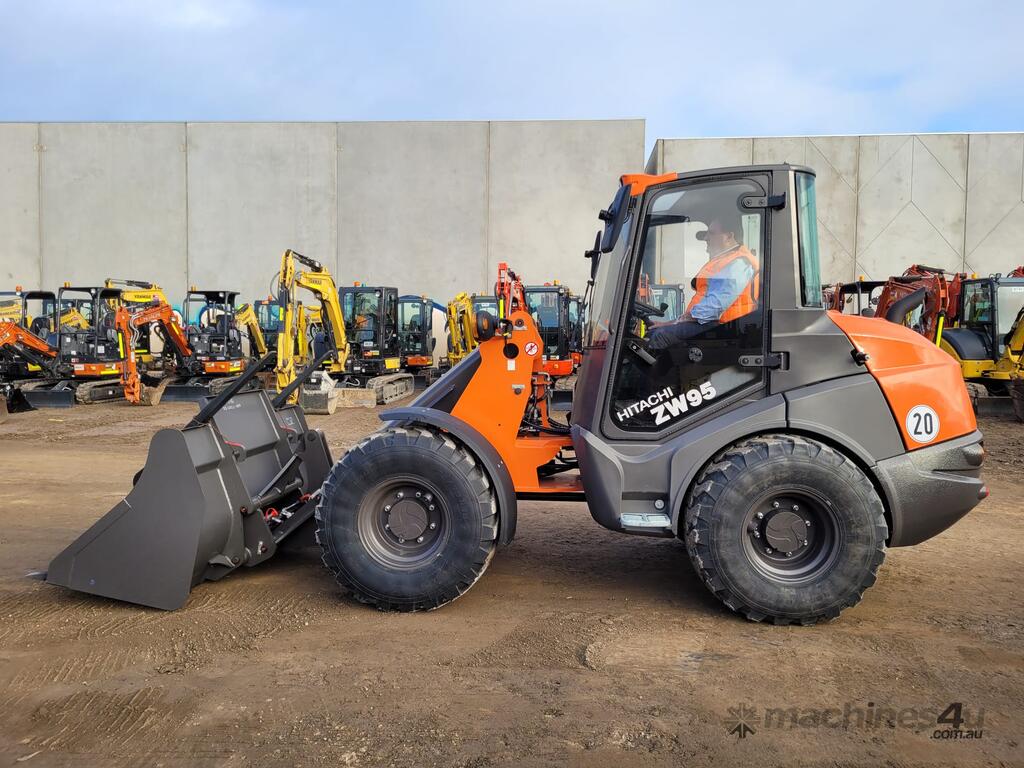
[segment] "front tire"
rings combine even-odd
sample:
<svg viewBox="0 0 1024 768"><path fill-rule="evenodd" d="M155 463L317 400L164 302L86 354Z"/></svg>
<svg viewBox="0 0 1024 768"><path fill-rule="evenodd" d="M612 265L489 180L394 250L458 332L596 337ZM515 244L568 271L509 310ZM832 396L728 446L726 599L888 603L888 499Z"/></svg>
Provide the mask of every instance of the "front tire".
<svg viewBox="0 0 1024 768"><path fill-rule="evenodd" d="M358 600L384 610L412 611L434 609L454 600L470 588L486 569L495 549L498 532L497 506L489 477L470 452L448 436L422 426L390 428L374 434L350 450L332 470L323 487L322 497L316 511L317 540L322 547L324 564L334 573L337 582Z"/></svg>
<svg viewBox="0 0 1024 768"><path fill-rule="evenodd" d="M698 478L690 494L684 516L685 540L692 564L710 591L730 608L754 621L770 620L778 624L798 623L807 625L837 617L843 609L855 605L874 580L884 557L888 531L882 502L867 476L848 457L817 441L792 435L767 435L743 441L717 455Z"/></svg>

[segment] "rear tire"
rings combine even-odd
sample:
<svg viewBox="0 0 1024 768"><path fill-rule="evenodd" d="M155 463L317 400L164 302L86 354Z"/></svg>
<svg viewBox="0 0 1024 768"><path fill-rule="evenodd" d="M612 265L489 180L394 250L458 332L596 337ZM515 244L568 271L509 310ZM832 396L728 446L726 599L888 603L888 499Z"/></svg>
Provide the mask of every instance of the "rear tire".
<svg viewBox="0 0 1024 768"><path fill-rule="evenodd" d="M684 517L685 541L693 566L710 591L731 609L754 621L770 620L777 624L799 623L806 625L837 617L843 609L855 605L874 580L884 557L888 529L881 500L867 476L848 457L817 441L790 435L765 435L733 445L714 458L698 478L688 498Z"/></svg>
<svg viewBox="0 0 1024 768"><path fill-rule="evenodd" d="M322 498L315 512L318 541L322 547L324 564L334 573L337 582L358 600L384 610L412 611L438 608L465 593L483 573L494 553L498 532L497 506L489 478L470 452L448 436L421 426L384 429L356 445L334 466L323 487Z"/></svg>

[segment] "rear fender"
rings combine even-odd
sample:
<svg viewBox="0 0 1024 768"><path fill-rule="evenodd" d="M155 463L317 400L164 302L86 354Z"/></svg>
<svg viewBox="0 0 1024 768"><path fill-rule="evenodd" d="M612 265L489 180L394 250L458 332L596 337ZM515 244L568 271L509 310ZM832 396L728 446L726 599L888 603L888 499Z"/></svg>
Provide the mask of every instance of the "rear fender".
<svg viewBox="0 0 1024 768"><path fill-rule="evenodd" d="M417 423L438 428L449 433L465 445L483 465L494 487L499 510L499 531L498 546L505 546L513 540L517 522L517 503L515 489L508 468L494 447L474 428L464 421L448 413L431 408L417 407L407 407L381 412L380 417L382 421L406 424Z"/></svg>

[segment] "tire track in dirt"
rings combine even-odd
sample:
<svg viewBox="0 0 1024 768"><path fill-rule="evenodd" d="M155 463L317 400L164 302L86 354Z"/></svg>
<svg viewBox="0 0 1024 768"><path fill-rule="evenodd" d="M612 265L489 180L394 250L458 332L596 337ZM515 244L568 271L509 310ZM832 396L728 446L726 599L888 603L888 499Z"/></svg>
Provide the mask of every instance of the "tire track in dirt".
<svg viewBox="0 0 1024 768"><path fill-rule="evenodd" d="M16 690L36 690L55 685L78 684L86 683L107 678L128 668L151 663L154 656L147 650L140 650L121 648L104 650L100 649L90 651L84 655L74 655L48 660L37 667L22 670L11 679L9 687Z"/></svg>
<svg viewBox="0 0 1024 768"><path fill-rule="evenodd" d="M82 691L66 696L45 701L37 706L29 718L30 725L25 734L18 734L27 738L27 748L80 753L89 753L101 746L105 754L127 754L140 759L176 738L176 732L187 724L194 706L188 696L170 700L163 688L146 687L134 691L119 693L97 690Z"/></svg>

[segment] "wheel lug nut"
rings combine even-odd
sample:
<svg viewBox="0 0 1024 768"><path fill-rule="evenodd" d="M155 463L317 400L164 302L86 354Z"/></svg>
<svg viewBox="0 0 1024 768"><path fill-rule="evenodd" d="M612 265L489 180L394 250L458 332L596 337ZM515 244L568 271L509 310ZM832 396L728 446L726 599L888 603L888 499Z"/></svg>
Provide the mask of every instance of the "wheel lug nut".
<svg viewBox="0 0 1024 768"><path fill-rule="evenodd" d="M404 494L403 492L398 492L396 495L397 500L398 499L400 499L404 498Z"/></svg>
<svg viewBox="0 0 1024 768"><path fill-rule="evenodd" d="M392 508L392 506L390 505L385 505L384 507L384 511L386 512L390 512Z"/></svg>
<svg viewBox="0 0 1024 768"><path fill-rule="evenodd" d="M811 527L811 521L809 520L804 520L806 527Z"/></svg>
<svg viewBox="0 0 1024 768"><path fill-rule="evenodd" d="M422 492L418 491L417 491L415 495L417 499L422 497Z"/></svg>
<svg viewBox="0 0 1024 768"><path fill-rule="evenodd" d="M780 507L780 503L778 501L774 501L772 504L772 506L774 509L778 509Z"/></svg>
<svg viewBox="0 0 1024 768"><path fill-rule="evenodd" d="M760 536L759 532L755 530L753 533L754 538L759 538Z"/></svg>
<svg viewBox="0 0 1024 768"><path fill-rule="evenodd" d="M435 510L435 505L431 504L430 504L428 508L430 512Z"/></svg>
<svg viewBox="0 0 1024 768"><path fill-rule="evenodd" d="M432 522L431 522L429 526L430 529L432 530L436 529L436 523Z"/></svg>
<svg viewBox="0 0 1024 768"><path fill-rule="evenodd" d="M808 540L804 540L801 545L805 547L808 546Z"/></svg>
<svg viewBox="0 0 1024 768"><path fill-rule="evenodd" d="M390 526L389 524L385 524L385 526L384 526L386 530L390 530Z"/></svg>
<svg viewBox="0 0 1024 768"><path fill-rule="evenodd" d="M794 554L790 551L785 553L787 557L793 556L791 555Z"/></svg>
<svg viewBox="0 0 1024 768"><path fill-rule="evenodd" d="M791 509L795 512L800 510L799 509L798 505L794 504Z"/></svg>
<svg viewBox="0 0 1024 768"><path fill-rule="evenodd" d="M764 513L762 512L757 512L756 516L757 516L758 519L763 519L764 517Z"/></svg>
<svg viewBox="0 0 1024 768"><path fill-rule="evenodd" d="M770 555L773 554L773 550L769 547L770 548L766 548L766 553Z"/></svg>
<svg viewBox="0 0 1024 768"><path fill-rule="evenodd" d="M401 537L398 538L399 543L405 543L405 539Z"/></svg>
<svg viewBox="0 0 1024 768"><path fill-rule="evenodd" d="M421 543L424 541L424 537L423 536L419 536L417 539L417 543Z"/></svg>

